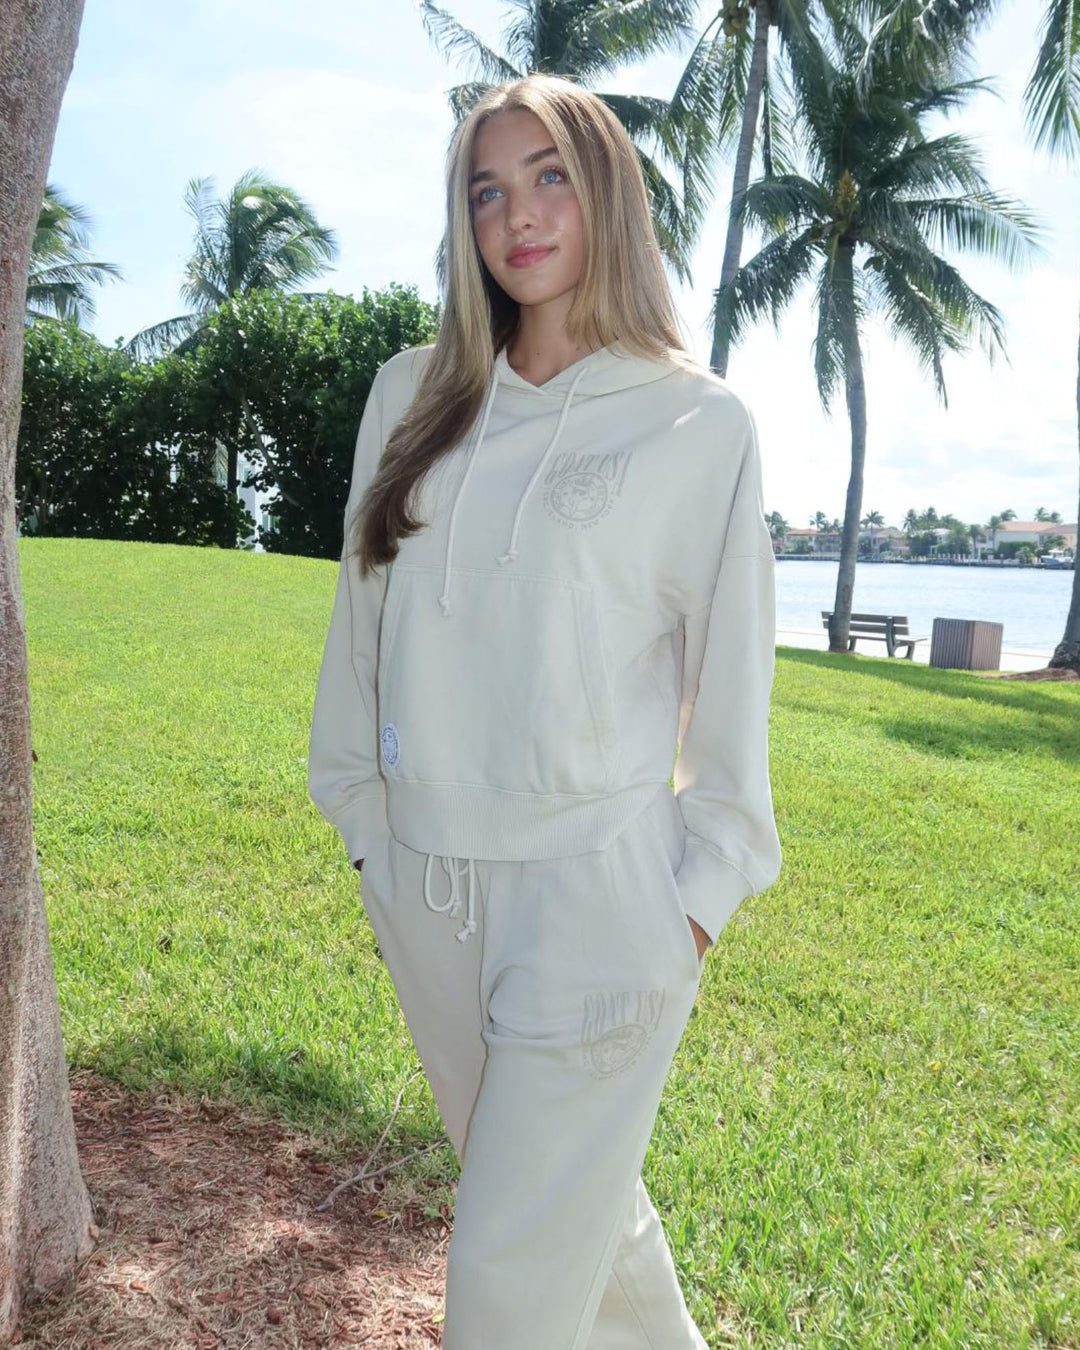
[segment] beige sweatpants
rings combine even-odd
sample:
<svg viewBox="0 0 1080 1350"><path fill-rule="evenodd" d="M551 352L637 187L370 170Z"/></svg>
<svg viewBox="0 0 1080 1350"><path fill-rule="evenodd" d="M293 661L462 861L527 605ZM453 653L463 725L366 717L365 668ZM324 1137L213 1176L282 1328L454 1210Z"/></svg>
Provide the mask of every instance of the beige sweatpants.
<svg viewBox="0 0 1080 1350"><path fill-rule="evenodd" d="M684 853L684 825L671 789L664 783L653 802L604 850L537 862L446 859L414 851L384 831L362 862L361 895L438 1107L461 1164L448 1257L443 1350L702 1350L707 1345L686 1308L662 1226L640 1175L665 1081L696 995L702 967L673 875Z"/></svg>

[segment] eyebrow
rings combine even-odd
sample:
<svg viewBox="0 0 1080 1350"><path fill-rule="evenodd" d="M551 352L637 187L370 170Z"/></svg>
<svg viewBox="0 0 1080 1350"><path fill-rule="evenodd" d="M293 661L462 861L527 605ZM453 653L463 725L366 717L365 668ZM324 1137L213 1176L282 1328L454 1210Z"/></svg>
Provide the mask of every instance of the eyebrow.
<svg viewBox="0 0 1080 1350"><path fill-rule="evenodd" d="M524 168L542 159L559 153L554 144L526 155L520 162ZM473 174L469 183L470 188L479 182L493 180L496 176L494 172L489 170L482 170Z"/></svg>

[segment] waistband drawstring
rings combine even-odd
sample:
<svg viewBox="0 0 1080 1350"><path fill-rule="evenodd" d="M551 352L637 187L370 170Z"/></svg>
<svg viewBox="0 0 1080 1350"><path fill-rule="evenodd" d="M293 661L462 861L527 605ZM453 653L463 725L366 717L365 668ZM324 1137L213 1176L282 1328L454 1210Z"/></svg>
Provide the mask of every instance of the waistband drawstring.
<svg viewBox="0 0 1080 1350"><path fill-rule="evenodd" d="M428 853L423 878L423 893L425 905L433 912L455 915L460 911L461 903L458 891L460 872L457 860ZM463 943L477 927L474 915L475 861L469 857L466 861L467 916L464 925L454 936ZM446 902L440 906L433 903L430 893L430 870L434 856L439 856L450 883L450 891Z"/></svg>

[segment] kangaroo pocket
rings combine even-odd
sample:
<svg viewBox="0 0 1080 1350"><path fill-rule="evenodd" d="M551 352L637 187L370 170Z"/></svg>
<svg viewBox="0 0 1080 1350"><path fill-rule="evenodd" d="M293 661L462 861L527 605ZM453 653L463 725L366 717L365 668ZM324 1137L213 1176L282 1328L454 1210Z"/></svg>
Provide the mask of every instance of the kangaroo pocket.
<svg viewBox="0 0 1080 1350"><path fill-rule="evenodd" d="M386 592L378 666L378 701L383 774L405 780L486 786L513 792L551 794L606 793L612 773L615 733L611 694L595 593L584 583L516 574L453 569L450 614L444 617L438 601L443 579L443 570L397 564L392 564Z"/></svg>

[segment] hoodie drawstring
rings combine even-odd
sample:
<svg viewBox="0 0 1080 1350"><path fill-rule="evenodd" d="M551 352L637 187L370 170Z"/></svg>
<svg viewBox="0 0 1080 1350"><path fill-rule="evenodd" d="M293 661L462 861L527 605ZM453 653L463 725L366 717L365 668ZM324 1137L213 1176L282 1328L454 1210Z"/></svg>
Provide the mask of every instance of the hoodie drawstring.
<svg viewBox="0 0 1080 1350"><path fill-rule="evenodd" d="M441 905L434 904L430 895L429 882L431 865L436 855L428 853L423 876L423 893L425 905L433 912L455 915L460 911L461 904L458 892L460 870L456 859L441 858L442 864L450 879L450 891L446 902ZM477 928L474 913L475 861L470 858L466 860L467 915L464 925L454 936L463 943Z"/></svg>
<svg viewBox="0 0 1080 1350"><path fill-rule="evenodd" d="M577 385L589 369L586 365L574 379L566 394L555 431L520 498L515 515L507 553L498 557L497 561L502 564L513 560L517 556L516 541L522 512L533 487L545 468L548 460L558 441L568 414L572 398Z"/></svg>
<svg viewBox="0 0 1080 1350"><path fill-rule="evenodd" d="M474 447L469 457L451 509L448 532L443 594L438 598L444 618L451 614L450 597L453 539L458 505L481 446L498 383L498 371L492 373L490 388ZM590 368L586 364L574 379L566 394L555 431L536 467L518 502L507 552L496 557L500 564L511 562L517 555L516 543L523 509L534 486L541 475L561 435L577 385Z"/></svg>
<svg viewBox="0 0 1080 1350"><path fill-rule="evenodd" d="M460 911L461 901L458 892L461 873L456 860L428 853L423 878L423 893L425 905L433 912L455 915ZM443 594L438 598L444 618L451 614L450 596L453 542L458 507L484 437L498 384L498 372L494 370L475 442L453 502L449 521L445 565ZM520 497L515 514L507 551L496 559L501 564L512 562L517 555L516 545L522 513L534 486L542 474L562 432L577 385L590 368L586 365L575 377L566 394L555 431ZM471 858L466 860L467 909L465 922L454 936L463 943L477 928L474 912L475 864ZM439 856L451 884L447 901L440 905L434 904L430 892L430 875L433 859Z"/></svg>

